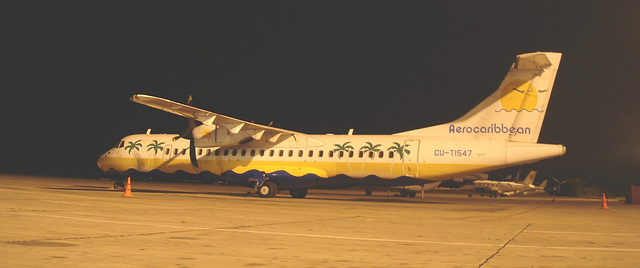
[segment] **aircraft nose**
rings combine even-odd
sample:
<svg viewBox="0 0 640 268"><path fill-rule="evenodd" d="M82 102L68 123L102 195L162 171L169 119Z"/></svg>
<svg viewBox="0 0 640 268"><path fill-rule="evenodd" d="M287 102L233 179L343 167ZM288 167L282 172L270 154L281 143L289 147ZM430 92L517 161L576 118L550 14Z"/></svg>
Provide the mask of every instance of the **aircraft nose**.
<svg viewBox="0 0 640 268"><path fill-rule="evenodd" d="M106 152L99 157L97 161L97 165L101 170L106 172L108 169L108 167L106 165L106 159L110 153L110 151L109 151L107 152Z"/></svg>

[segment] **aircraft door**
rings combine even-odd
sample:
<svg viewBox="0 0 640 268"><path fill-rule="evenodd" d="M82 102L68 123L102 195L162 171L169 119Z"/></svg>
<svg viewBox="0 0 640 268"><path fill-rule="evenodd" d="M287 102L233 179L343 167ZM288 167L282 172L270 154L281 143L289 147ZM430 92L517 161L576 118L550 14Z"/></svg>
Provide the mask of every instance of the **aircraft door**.
<svg viewBox="0 0 640 268"><path fill-rule="evenodd" d="M419 152L420 140L413 139L411 140L406 140L404 144L403 151L403 170L404 176L413 177L418 177L419 173Z"/></svg>

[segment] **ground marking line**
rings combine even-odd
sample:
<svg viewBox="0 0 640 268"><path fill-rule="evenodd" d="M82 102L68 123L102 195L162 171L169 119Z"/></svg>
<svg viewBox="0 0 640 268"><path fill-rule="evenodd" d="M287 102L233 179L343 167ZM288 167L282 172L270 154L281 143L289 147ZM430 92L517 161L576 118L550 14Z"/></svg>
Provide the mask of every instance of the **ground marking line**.
<svg viewBox="0 0 640 268"><path fill-rule="evenodd" d="M408 240L390 239L369 238L349 237L340 236L322 235L291 233L274 232L232 229L219 228L217 229L211 229L217 231L234 232L262 234L284 235L289 236L308 237L315 238L335 239L348 240L363 241L378 242L392 242L407 243L430 244L439 244L454 245L477 246L501 246L498 244L492 244L470 243L445 242L433 241Z"/></svg>
<svg viewBox="0 0 640 268"><path fill-rule="evenodd" d="M62 204L66 204L82 206L89 206L89 207L93 205L90 205L84 204L69 202L60 201L48 200L43 200L41 201L47 202L58 203Z"/></svg>
<svg viewBox="0 0 640 268"><path fill-rule="evenodd" d="M494 253L490 256L477 267L481 267L494 257L499 254L499 252L503 249L512 241L519 235L527 229L531 224L530 222L528 225L527 225L510 239L501 247Z"/></svg>
<svg viewBox="0 0 640 268"><path fill-rule="evenodd" d="M611 233L591 232L579 232L559 231L527 231L527 233L533 232L536 233L540 233L561 234L565 234L586 235L609 235L628 236L640 236L640 233Z"/></svg>
<svg viewBox="0 0 640 268"><path fill-rule="evenodd" d="M212 228L192 227L178 226L168 225L152 224L144 223L128 222L114 221L106 220L90 219L86 218L72 217L56 215L41 214L33 213L22 213L31 215L49 217L54 218L58 218L74 220L96 222L107 223L121 224L130 225L149 226L156 227L177 228L181 229L200 230L209 230Z"/></svg>
<svg viewBox="0 0 640 268"><path fill-rule="evenodd" d="M321 235L294 233L273 232L267 231L261 231L237 229L217 228L209 230L217 231L232 232L259 234L278 235L328 239L334 239L358 241L381 242L411 243L418 244L437 244L448 245L471 246L489 246L494 247L503 245L499 244L471 243L455 242L427 241L421 240L406 240L394 239L372 238L350 237L341 236ZM573 250L583 250L606 251L617 251L640 252L640 249L612 248L579 247L561 247L547 246L525 245L515 245L511 244L506 247L527 248L554 249Z"/></svg>
<svg viewBox="0 0 640 268"><path fill-rule="evenodd" d="M546 202L534 207L527 210L512 214L504 216L506 218L507 218L524 214L531 212L549 204L551 204L551 202Z"/></svg>
<svg viewBox="0 0 640 268"><path fill-rule="evenodd" d="M621 251L636 252L640 252L640 249L626 248L617 248L595 247L568 247L552 246L548 246L526 245L509 245L509 247L526 248L531 248L550 249L554 249L575 250L584 250L605 251Z"/></svg>
<svg viewBox="0 0 640 268"><path fill-rule="evenodd" d="M182 233L198 231L201 230L175 230L173 231L166 231L147 233L120 234L114 235L91 236L73 237L51 238L40 239L28 240L24 240L4 241L7 243L13 244L17 244L27 242L57 241L79 240L90 239L99 239L119 237L129 237L142 236L161 235Z"/></svg>

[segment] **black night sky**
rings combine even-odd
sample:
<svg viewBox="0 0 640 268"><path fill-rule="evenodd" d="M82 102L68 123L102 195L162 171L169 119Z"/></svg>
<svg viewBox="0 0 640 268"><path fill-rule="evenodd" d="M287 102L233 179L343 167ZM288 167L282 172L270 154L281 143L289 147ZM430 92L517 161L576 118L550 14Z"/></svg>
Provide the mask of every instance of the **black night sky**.
<svg viewBox="0 0 640 268"><path fill-rule="evenodd" d="M0 173L82 177L105 177L96 165L97 158L123 136L152 129L152 133L176 133L187 126L183 118L127 101L135 93L154 95L182 102L192 93L195 106L237 118L313 134L344 133L353 127L356 134L388 134L451 121L465 113L496 89L517 54L538 51L563 52L563 57L540 139L542 143L564 144L568 149L566 156L534 164L540 176L564 179L578 176L596 184L622 188L633 182L640 185L640 87L640 2L634 1L121 1L6 1L0 4L0 67L2 155Z"/></svg>

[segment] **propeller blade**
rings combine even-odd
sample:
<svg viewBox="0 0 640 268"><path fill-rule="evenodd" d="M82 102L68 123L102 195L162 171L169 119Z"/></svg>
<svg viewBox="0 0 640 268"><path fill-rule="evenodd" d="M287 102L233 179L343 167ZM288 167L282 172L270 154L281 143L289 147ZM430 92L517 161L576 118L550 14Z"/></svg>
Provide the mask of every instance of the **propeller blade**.
<svg viewBox="0 0 640 268"><path fill-rule="evenodd" d="M184 137L188 138L190 141L190 147L189 151L191 164L196 168L200 167L198 165L196 153L195 141L192 134L193 130L196 126L196 122L194 118L189 118L188 121L188 127L189 128L184 131ZM192 99L193 101L192 95L189 95L187 102L188 105L192 105Z"/></svg>
<svg viewBox="0 0 640 268"><path fill-rule="evenodd" d="M195 119L191 118L189 118L187 122L188 124L188 128L182 130L179 134L179 135L174 137L173 140L174 141L178 140L180 138L189 139L193 139L192 132L195 127L196 127L196 123ZM193 97L190 94L186 104L191 105Z"/></svg>
<svg viewBox="0 0 640 268"><path fill-rule="evenodd" d="M198 168L198 165L196 153L195 140L191 139L190 142L190 147L189 151L191 164L196 168Z"/></svg>

